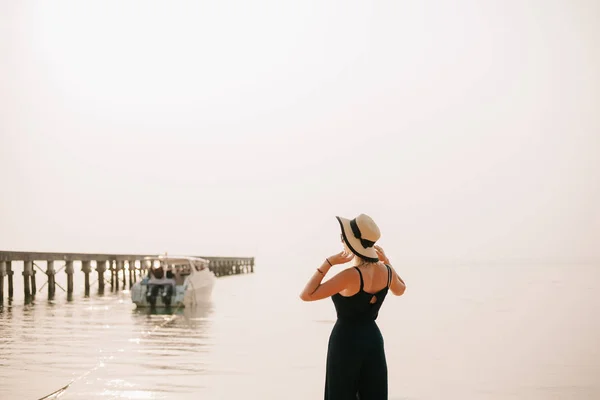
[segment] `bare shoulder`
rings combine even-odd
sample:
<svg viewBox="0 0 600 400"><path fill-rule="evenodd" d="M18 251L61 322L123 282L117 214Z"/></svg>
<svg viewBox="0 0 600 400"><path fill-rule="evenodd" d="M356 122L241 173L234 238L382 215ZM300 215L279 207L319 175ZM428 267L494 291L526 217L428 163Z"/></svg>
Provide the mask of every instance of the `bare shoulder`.
<svg viewBox="0 0 600 400"><path fill-rule="evenodd" d="M380 273L384 272L387 276L388 272L388 266L382 262L380 261L375 264L379 273Z"/></svg>
<svg viewBox="0 0 600 400"><path fill-rule="evenodd" d="M344 269L336 274L345 279L351 276L357 275L359 273L356 271L356 267L352 266L351 266Z"/></svg>
<svg viewBox="0 0 600 400"><path fill-rule="evenodd" d="M336 279L342 284L345 290L350 289L354 289L355 284L359 281L358 276L359 273L354 266L350 266L338 272L334 277Z"/></svg>

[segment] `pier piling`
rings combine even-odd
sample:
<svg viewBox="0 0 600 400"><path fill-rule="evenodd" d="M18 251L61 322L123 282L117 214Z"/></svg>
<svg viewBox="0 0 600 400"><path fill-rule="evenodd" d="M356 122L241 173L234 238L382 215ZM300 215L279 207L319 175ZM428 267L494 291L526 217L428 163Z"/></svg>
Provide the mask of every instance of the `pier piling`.
<svg viewBox="0 0 600 400"><path fill-rule="evenodd" d="M9 299L13 297L14 293L14 289L13 282L14 271L12 269L12 261L8 260L10 261L6 261L6 268L8 280L8 295Z"/></svg>
<svg viewBox="0 0 600 400"><path fill-rule="evenodd" d="M3 303L4 295L4 278L6 275L6 262L4 261L0 261L0 305L4 304Z"/></svg>
<svg viewBox="0 0 600 400"><path fill-rule="evenodd" d="M72 295L73 291L73 276L74 272L73 261L71 260L67 260L65 266L65 272L67 275L67 293Z"/></svg>
<svg viewBox="0 0 600 400"><path fill-rule="evenodd" d="M47 267L46 272L48 283L48 299L53 299L55 292L56 285L55 284L55 276L56 272L54 266L54 262L53 260L49 260L48 262L47 260Z"/></svg>
<svg viewBox="0 0 600 400"><path fill-rule="evenodd" d="M37 291L36 280L36 274L35 263L32 263L33 267L32 265L31 284L32 297L33 296L35 296Z"/></svg>
<svg viewBox="0 0 600 400"><path fill-rule="evenodd" d="M118 291L119 289L119 275L120 267L119 262L115 260L114 263L114 274L115 280L115 291Z"/></svg>
<svg viewBox="0 0 600 400"><path fill-rule="evenodd" d="M129 289L131 289L133 285L134 282L135 284L135 260L129 260L128 263L129 284Z"/></svg>
<svg viewBox="0 0 600 400"><path fill-rule="evenodd" d="M36 264L35 266L35 262L32 262L33 266L31 268L31 295L34 296L37 292L37 286L35 280L35 274L37 271L35 270Z"/></svg>
<svg viewBox="0 0 600 400"><path fill-rule="evenodd" d="M27 301L31 296L31 283L30 276L32 275L33 271L33 262L31 261L25 261L24 264L24 269L22 273L22 274L24 278L24 294Z"/></svg>
<svg viewBox="0 0 600 400"><path fill-rule="evenodd" d="M127 285L126 272L125 267L125 263L123 260L119 260L121 261L118 261L119 268L122 273L122 289L126 289Z"/></svg>
<svg viewBox="0 0 600 400"><path fill-rule="evenodd" d="M98 289L99 293L103 293L104 291L105 284L104 277L104 273L106 270L106 261L96 261L96 270L98 274Z"/></svg>
<svg viewBox="0 0 600 400"><path fill-rule="evenodd" d="M91 271L91 261L87 260L83 261L82 262L82 272L84 272L84 283L85 297L89 296L90 288L90 284L89 275Z"/></svg>
<svg viewBox="0 0 600 400"><path fill-rule="evenodd" d="M115 289L115 268L114 264L112 260L110 260L108 261L111 280L111 291L114 291Z"/></svg>

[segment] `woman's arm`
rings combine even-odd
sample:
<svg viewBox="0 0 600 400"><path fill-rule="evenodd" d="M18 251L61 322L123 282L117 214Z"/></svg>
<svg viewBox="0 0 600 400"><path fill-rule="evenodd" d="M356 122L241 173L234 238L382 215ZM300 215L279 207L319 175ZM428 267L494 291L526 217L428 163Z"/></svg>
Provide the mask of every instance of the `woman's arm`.
<svg viewBox="0 0 600 400"><path fill-rule="evenodd" d="M392 281L390 285L390 289L393 294L397 296L399 296L403 295L406 289L406 286L404 282L400 277L392 266L388 263L387 265L391 268L392 272Z"/></svg>
<svg viewBox="0 0 600 400"><path fill-rule="evenodd" d="M391 265L389 260L380 246L374 246L379 258L385 265L389 266L392 272L392 279L390 285L390 290L393 294L397 296L401 296L406 291L406 286L403 280L399 276L395 270Z"/></svg>
<svg viewBox="0 0 600 400"><path fill-rule="evenodd" d="M315 272L306 285L299 297L304 301L314 301L323 299L331 296L345 289L349 281L349 277L348 270L342 271L324 283L321 282L333 264L343 264L349 261L353 258L353 254L347 254L342 252L326 259L323 263Z"/></svg>

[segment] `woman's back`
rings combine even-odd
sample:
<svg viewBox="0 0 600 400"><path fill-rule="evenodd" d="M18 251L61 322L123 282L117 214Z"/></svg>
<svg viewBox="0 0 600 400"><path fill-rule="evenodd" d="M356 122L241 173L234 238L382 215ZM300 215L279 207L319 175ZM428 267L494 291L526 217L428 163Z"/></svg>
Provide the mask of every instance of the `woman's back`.
<svg viewBox="0 0 600 400"><path fill-rule="evenodd" d="M365 267L358 266L353 268L357 274L357 289L350 288L332 296L332 300L335 306L338 319L345 321L374 321L378 316L379 311L387 294L391 280L392 274L389 266L381 264L371 264ZM355 292L350 295L346 295L347 291Z"/></svg>

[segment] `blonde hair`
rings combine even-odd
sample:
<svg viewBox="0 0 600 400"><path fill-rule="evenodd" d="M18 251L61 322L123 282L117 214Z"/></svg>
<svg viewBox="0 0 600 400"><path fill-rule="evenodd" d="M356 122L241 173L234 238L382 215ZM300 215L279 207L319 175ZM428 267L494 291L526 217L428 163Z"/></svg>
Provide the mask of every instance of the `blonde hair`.
<svg viewBox="0 0 600 400"><path fill-rule="evenodd" d="M378 261L372 261L363 257L352 252L345 241L343 240L342 239L343 246L345 251L349 253L354 254L353 263L354 266L365 265L367 266L378 263Z"/></svg>

